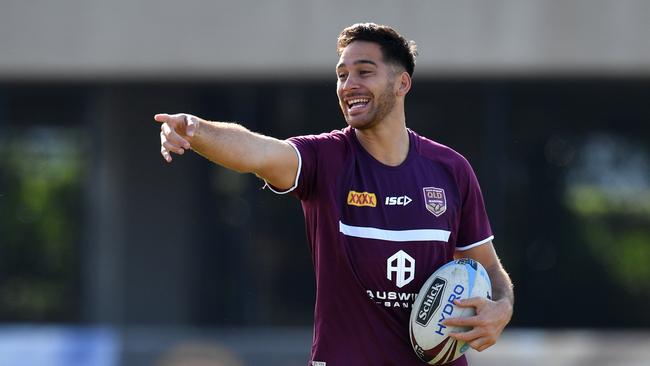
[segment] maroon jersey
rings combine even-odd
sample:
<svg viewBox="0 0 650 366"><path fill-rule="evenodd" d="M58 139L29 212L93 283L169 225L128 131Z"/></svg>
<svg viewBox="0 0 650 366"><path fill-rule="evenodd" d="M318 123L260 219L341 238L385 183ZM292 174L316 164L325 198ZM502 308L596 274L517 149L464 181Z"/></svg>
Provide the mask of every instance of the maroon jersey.
<svg viewBox="0 0 650 366"><path fill-rule="evenodd" d="M409 153L400 166L387 166L373 158L360 144L352 128L348 127L342 130L318 135L295 137L288 140L297 150L300 162L295 186L287 192L298 197L302 203L316 277L316 294L314 334L310 366L371 365L423 366L409 343L409 317L413 302L421 286L436 269L452 259L456 250L465 250L488 242L493 238L477 179L470 165L461 155L449 148L422 137L409 130ZM452 365L467 365L464 355Z"/></svg>

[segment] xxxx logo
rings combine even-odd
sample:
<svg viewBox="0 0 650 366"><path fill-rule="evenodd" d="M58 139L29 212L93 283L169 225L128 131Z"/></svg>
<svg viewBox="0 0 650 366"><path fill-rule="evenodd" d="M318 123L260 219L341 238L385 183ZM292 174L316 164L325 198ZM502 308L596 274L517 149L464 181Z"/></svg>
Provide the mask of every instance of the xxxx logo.
<svg viewBox="0 0 650 366"><path fill-rule="evenodd" d="M377 203L376 196L374 193L363 192L349 191L347 199L347 204L350 205L361 207L365 206L370 207L376 207Z"/></svg>

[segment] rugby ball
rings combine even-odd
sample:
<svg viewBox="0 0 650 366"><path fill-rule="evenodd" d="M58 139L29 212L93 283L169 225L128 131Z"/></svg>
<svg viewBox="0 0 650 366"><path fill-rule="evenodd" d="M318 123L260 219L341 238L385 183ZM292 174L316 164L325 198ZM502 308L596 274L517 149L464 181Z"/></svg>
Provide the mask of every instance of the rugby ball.
<svg viewBox="0 0 650 366"><path fill-rule="evenodd" d="M459 341L449 337L450 333L466 331L471 328L446 326L441 323L445 318L466 317L475 315L475 307L460 308L452 303L456 299L465 299L473 297L482 297L491 299L491 283L487 272L479 262L468 258L464 258L449 262L434 272L423 285L415 301L411 312L409 328L411 343L415 352L421 360L431 365L440 365L448 363L458 358L470 348L466 342Z"/></svg>

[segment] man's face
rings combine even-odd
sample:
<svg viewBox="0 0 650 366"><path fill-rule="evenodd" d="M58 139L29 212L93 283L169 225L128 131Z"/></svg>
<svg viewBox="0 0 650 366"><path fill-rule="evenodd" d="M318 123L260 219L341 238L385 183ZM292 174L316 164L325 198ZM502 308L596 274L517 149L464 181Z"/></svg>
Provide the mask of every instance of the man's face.
<svg viewBox="0 0 650 366"><path fill-rule="evenodd" d="M383 61L383 56L379 45L372 42L354 41L343 50L336 69L337 77L337 92L341 109L348 124L352 127L359 129L367 129L377 124L389 114L396 102L395 81L394 71L391 66Z"/></svg>

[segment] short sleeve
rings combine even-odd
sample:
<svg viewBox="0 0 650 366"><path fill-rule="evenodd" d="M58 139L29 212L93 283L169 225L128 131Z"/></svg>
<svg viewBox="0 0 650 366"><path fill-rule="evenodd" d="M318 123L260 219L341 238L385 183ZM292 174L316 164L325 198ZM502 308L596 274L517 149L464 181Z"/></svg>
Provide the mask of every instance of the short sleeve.
<svg viewBox="0 0 650 366"><path fill-rule="evenodd" d="M462 199L458 237L456 243L457 250L467 250L488 242L494 238L487 214L481 190L476 176L470 164L463 157L463 163L459 180L459 187Z"/></svg>
<svg viewBox="0 0 650 366"><path fill-rule="evenodd" d="M330 171L334 171L336 167L342 160L343 154L345 150L341 131L335 131L316 135L309 135L292 137L286 140L295 150L298 155L299 165L294 184L291 188L285 191L279 191L267 183L267 186L274 192L280 194L290 194L304 201L309 200L316 196L320 186L331 184L328 180L335 178L335 174L326 174Z"/></svg>
<svg viewBox="0 0 650 366"><path fill-rule="evenodd" d="M309 135L289 138L288 142L294 146L299 155L300 165L294 191L292 193L301 200L307 200L312 194L315 189L317 181L316 173L318 170L319 161L318 157L319 149L319 138L315 135Z"/></svg>
<svg viewBox="0 0 650 366"><path fill-rule="evenodd" d="M275 187L270 184L265 180L265 184L264 188L269 188L273 192L280 195L288 194L292 192L297 188L301 174L302 166L302 158L300 153L297 147L291 141L287 140L287 141L294 150L297 155L298 161L298 166L296 174L293 185L287 189L282 191Z"/></svg>

